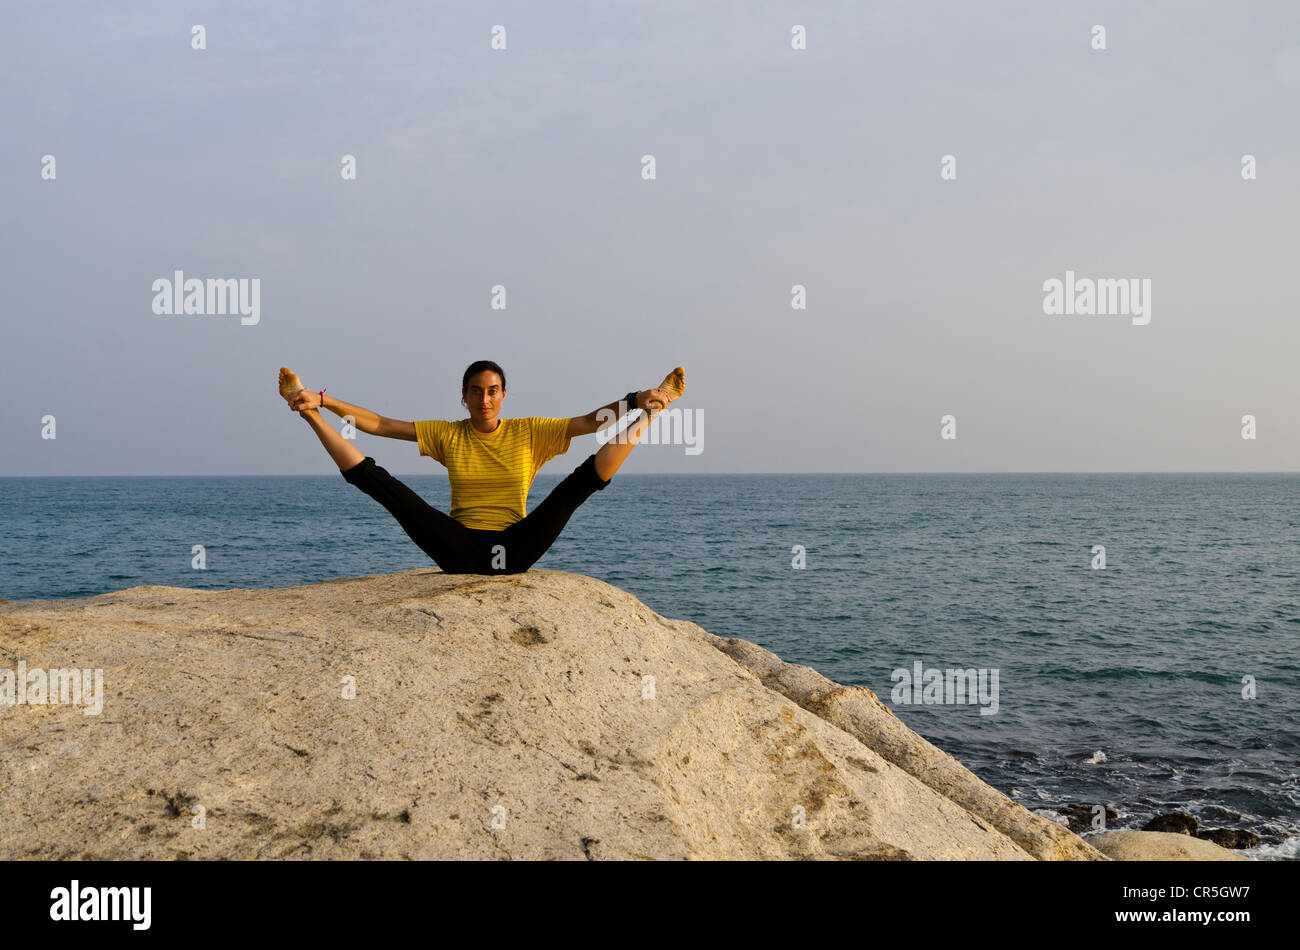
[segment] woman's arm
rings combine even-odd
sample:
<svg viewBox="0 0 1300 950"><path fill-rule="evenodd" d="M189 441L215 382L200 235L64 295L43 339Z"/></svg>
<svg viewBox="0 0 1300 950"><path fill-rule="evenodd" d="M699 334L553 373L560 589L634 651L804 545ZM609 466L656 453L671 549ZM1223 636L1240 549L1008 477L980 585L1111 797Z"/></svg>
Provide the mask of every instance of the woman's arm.
<svg viewBox="0 0 1300 950"><path fill-rule="evenodd" d="M330 396L326 395L321 400L321 406L333 412L341 417L349 415L353 417L356 428L366 433L384 437L413 441L417 439L415 428L412 422L390 419L365 408L349 404Z"/></svg>
<svg viewBox="0 0 1300 950"><path fill-rule="evenodd" d="M619 400L597 409L585 415L571 418L565 435L569 438L595 433L604 427L619 420L623 414L639 407L636 405L628 406L625 397L621 397ZM644 391L637 393L638 404L644 399Z"/></svg>

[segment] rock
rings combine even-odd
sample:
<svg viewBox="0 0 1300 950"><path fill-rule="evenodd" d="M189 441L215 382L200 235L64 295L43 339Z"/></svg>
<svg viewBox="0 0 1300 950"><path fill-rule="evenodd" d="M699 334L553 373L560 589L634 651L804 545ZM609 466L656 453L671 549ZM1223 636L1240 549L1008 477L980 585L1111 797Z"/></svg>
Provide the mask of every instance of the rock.
<svg viewBox="0 0 1300 950"><path fill-rule="evenodd" d="M1095 806L1090 804L1075 804L1064 806L1057 810L1066 820L1071 831L1076 833L1091 830ZM1118 812L1108 806L1102 806L1104 810L1104 820L1108 825L1119 820Z"/></svg>
<svg viewBox="0 0 1300 950"><path fill-rule="evenodd" d="M852 735L891 764L920 780L943 797L955 802L1009 838L1034 857L1043 860L1098 859L1092 848L1064 827L1021 806L983 782L961 764L904 725L891 710L867 687L845 687L828 680L810 667L787 663L763 648L743 640L719 638L686 621L668 621L684 631L695 630L758 677L763 684Z"/></svg>
<svg viewBox="0 0 1300 950"><path fill-rule="evenodd" d="M276 589L208 591L149 586L77 600L18 602L0 607L0 667L103 669L103 706L96 716L68 704L0 708L0 859L683 859L1106 859L1065 828L1011 801L902 724L867 688L842 686L742 640L716 638L690 622L667 620L618 588L582 575L540 569L507 576L453 575L422 569Z"/></svg>
<svg viewBox="0 0 1300 950"><path fill-rule="evenodd" d="M1248 857L1231 851L1211 842L1180 833L1141 831L1115 831L1096 834L1087 838L1087 842L1116 861L1203 861L1252 860Z"/></svg>
<svg viewBox="0 0 1300 950"><path fill-rule="evenodd" d="M1210 841L1222 847L1237 850L1243 850L1257 847L1260 843L1259 836L1249 830L1239 829L1215 829L1211 830L1201 830L1196 837Z"/></svg>
<svg viewBox="0 0 1300 950"><path fill-rule="evenodd" d="M1142 831L1176 833L1188 835L1193 837L1197 836L1198 822L1194 817L1181 812L1171 812L1154 817L1144 825Z"/></svg>

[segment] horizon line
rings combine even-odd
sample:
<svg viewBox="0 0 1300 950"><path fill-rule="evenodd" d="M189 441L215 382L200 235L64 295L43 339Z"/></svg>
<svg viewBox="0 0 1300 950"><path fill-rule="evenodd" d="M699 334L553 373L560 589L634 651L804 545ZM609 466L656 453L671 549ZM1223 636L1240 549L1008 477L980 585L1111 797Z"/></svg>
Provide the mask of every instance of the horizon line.
<svg viewBox="0 0 1300 950"><path fill-rule="evenodd" d="M1295 470L1109 470L1087 471L1041 470L998 470L994 471L856 471L834 472L650 472L620 473L619 477L668 476L695 477L720 476L814 476L869 475L953 476L972 475L1295 475L1300 473ZM0 478L313 478L328 478L341 477L341 473L324 474L269 473L263 474L70 474L8 475L0 474ZM410 473L394 473L395 477L420 477L442 474L434 472L414 472ZM559 472L539 472L537 476L555 474Z"/></svg>

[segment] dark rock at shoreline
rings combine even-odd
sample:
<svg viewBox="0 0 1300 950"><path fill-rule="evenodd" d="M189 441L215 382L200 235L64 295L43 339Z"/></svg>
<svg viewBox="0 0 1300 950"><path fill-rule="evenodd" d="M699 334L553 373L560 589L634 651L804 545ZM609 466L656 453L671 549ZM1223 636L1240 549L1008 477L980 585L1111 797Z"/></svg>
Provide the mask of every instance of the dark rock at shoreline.
<svg viewBox="0 0 1300 950"><path fill-rule="evenodd" d="M1198 823L1195 818L1187 814L1179 812L1172 812L1156 816L1145 824L1141 830L1146 831L1184 834L1197 838Z"/></svg>
<svg viewBox="0 0 1300 950"><path fill-rule="evenodd" d="M1070 830L1076 833L1092 830L1092 822L1096 805L1092 804L1075 804L1061 807L1056 811L1066 819ZM1119 819L1119 815L1115 810L1107 806L1103 806L1106 824L1108 827Z"/></svg>
<svg viewBox="0 0 1300 950"><path fill-rule="evenodd" d="M1197 835L1200 839L1211 841L1225 848L1236 850L1243 850L1257 847L1260 843L1260 837L1249 830L1241 829L1214 829L1200 831Z"/></svg>

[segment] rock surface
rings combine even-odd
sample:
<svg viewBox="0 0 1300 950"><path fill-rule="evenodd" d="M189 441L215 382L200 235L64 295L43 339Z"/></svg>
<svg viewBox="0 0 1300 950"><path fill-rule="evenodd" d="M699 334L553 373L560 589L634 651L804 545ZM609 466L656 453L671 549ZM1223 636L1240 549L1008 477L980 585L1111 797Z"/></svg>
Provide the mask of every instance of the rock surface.
<svg viewBox="0 0 1300 950"><path fill-rule="evenodd" d="M1172 812L1159 815L1147 822L1141 830L1182 834L1212 842L1225 848L1236 849L1247 849L1257 847L1260 842L1258 835L1246 829L1202 829L1194 816L1181 812Z"/></svg>
<svg viewBox="0 0 1300 950"><path fill-rule="evenodd" d="M422 569L278 589L207 591L152 586L75 600L16 602L0 606L0 668L102 668L105 700L98 716L71 705L0 705L0 859L556 858L561 859L1107 859L1067 829L1016 804L906 727L869 689L839 685L743 640L717 638L690 622L665 619L616 587L582 575L541 569L510 576L455 575Z"/></svg>
<svg viewBox="0 0 1300 950"><path fill-rule="evenodd" d="M1089 836L1088 842L1114 860L1127 861L1214 861L1253 860L1247 856L1235 853L1209 841L1178 832L1130 831L1112 831Z"/></svg>
<svg viewBox="0 0 1300 950"><path fill-rule="evenodd" d="M1198 821L1193 816L1180 812L1171 812L1158 815L1148 821L1141 830L1145 831L1180 834L1196 837L1198 833Z"/></svg>
<svg viewBox="0 0 1300 950"><path fill-rule="evenodd" d="M1119 815L1114 809L1107 806L1095 806L1089 803L1064 805L1056 811L1065 819L1065 823L1074 833L1087 832L1092 826L1097 807L1103 807L1105 822L1113 825L1118 821Z"/></svg>
<svg viewBox="0 0 1300 950"><path fill-rule="evenodd" d="M1258 847L1260 843L1260 837L1248 829L1202 829L1197 834L1198 838L1212 842L1226 848L1240 850Z"/></svg>

